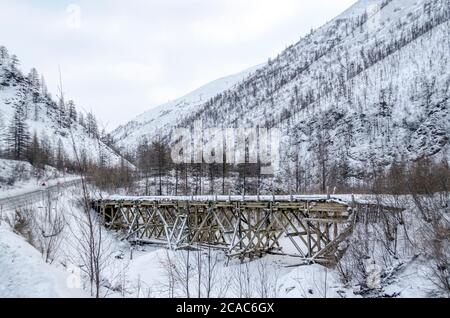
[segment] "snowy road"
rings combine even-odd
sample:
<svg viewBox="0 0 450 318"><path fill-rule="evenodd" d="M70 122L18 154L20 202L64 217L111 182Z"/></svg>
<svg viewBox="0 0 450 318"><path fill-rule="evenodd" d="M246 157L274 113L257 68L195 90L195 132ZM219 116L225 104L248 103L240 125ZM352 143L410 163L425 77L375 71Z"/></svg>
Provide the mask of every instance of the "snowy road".
<svg viewBox="0 0 450 318"><path fill-rule="evenodd" d="M53 194L57 193L63 189L70 187L75 186L81 183L81 179L76 179L51 186L41 189L32 191L18 195L8 197L0 200L0 211L4 211L11 210L22 207L34 202L39 201L43 198Z"/></svg>

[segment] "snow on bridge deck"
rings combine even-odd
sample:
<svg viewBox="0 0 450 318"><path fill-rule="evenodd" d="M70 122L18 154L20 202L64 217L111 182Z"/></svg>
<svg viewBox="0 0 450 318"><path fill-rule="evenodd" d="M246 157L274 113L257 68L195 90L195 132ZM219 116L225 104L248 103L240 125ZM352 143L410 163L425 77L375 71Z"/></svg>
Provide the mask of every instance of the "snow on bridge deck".
<svg viewBox="0 0 450 318"><path fill-rule="evenodd" d="M98 212L107 228L118 231L123 234L123 238L136 242L155 243L162 243L171 249L203 245L224 248L230 257L251 258L268 253L277 253L299 257L309 261L331 263L336 261L341 255L340 245L351 233L356 216L360 212L367 218L377 218L381 212L396 212L402 209L381 205L375 201L373 196L335 195L267 195L253 196L231 195L175 196L113 196L92 199L92 207Z"/></svg>
<svg viewBox="0 0 450 318"><path fill-rule="evenodd" d="M93 199L105 202L111 201L116 202L159 202L170 201L193 202L213 202L217 201L224 202L330 202L347 205L353 202L352 195L331 195L333 196L325 195L262 195L258 196L228 195L213 195L191 196L114 196L98 197Z"/></svg>
<svg viewBox="0 0 450 318"><path fill-rule="evenodd" d="M203 196L109 196L92 200L92 207L97 211L106 227L121 232L124 238L136 242L159 242L171 249L205 245L225 249L229 257L252 258L269 253L278 253L300 257L309 261L334 262L339 256L338 245L351 233L353 216L353 205L349 203L351 196L343 197L323 195L267 195L255 196L231 195L225 196L205 195Z"/></svg>

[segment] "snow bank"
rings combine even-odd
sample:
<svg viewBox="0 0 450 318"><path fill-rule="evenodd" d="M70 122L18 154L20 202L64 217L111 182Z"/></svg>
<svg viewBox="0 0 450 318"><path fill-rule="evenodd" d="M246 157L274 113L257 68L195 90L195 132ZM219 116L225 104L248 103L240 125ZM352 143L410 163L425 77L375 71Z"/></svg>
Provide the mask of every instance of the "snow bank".
<svg viewBox="0 0 450 318"><path fill-rule="evenodd" d="M4 222L0 224L0 298L78 298L87 296L81 289L72 289L68 287L69 273L60 268L46 264L37 250L26 242L23 238L12 232L12 231Z"/></svg>

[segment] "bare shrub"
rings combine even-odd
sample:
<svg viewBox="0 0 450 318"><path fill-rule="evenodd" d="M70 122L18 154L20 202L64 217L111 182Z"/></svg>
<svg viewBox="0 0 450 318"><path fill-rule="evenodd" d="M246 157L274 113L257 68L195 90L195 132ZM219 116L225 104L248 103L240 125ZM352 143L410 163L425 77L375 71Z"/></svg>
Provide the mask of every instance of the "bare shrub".
<svg viewBox="0 0 450 318"><path fill-rule="evenodd" d="M235 268L232 273L232 290L236 298L250 298L254 297L254 283L251 272L250 267L248 263L243 263L245 264L241 264Z"/></svg>
<svg viewBox="0 0 450 318"><path fill-rule="evenodd" d="M354 231L352 235L347 242L347 249L345 255L337 262L337 269L344 284L350 284L354 282L362 286L366 287L367 271L367 267L366 260L369 259L369 234L366 227L358 226Z"/></svg>
<svg viewBox="0 0 450 318"><path fill-rule="evenodd" d="M161 261L162 268L165 270L165 275L168 283L165 286L168 292L168 296L171 298L178 297L191 298L191 285L196 274L194 265L192 264L193 260L191 257L191 252L188 248L186 251L179 251L170 256L170 251L166 251L165 259Z"/></svg>
<svg viewBox="0 0 450 318"><path fill-rule="evenodd" d="M87 210L83 215L75 212L71 215L74 221L70 224L69 228L71 235L77 239L71 243L73 252L70 256L72 264L78 264L81 270L87 277L89 281L90 291L91 295L97 298L101 297L101 287L105 279L104 274L105 269L109 266L113 258L113 249L111 243L104 237L101 222L95 212L91 210ZM80 204L83 204L84 198L82 198Z"/></svg>
<svg viewBox="0 0 450 318"><path fill-rule="evenodd" d="M216 298L225 297L230 287L231 281L225 278L225 275L220 265L221 261L220 254L222 252L215 251L211 248L205 248L197 247L195 250L191 249L175 251L166 251L164 258L160 261L161 267L164 271L164 281L161 283L163 288L169 298L182 297L188 298L192 297L205 298Z"/></svg>
<svg viewBox="0 0 450 318"><path fill-rule="evenodd" d="M59 203L57 198L52 198L50 193L47 191L47 196L44 202L43 211L35 211L33 214L33 226L35 234L35 247L41 252L45 262L49 263L53 262L61 244L63 237L63 231L66 225L66 221L62 210L58 204Z"/></svg>
<svg viewBox="0 0 450 318"><path fill-rule="evenodd" d="M257 261L257 268L255 280L256 289L258 297L263 298L277 298L279 291L279 286L278 282L280 273L281 272L270 266L267 260L263 259Z"/></svg>
<svg viewBox="0 0 450 318"><path fill-rule="evenodd" d="M31 212L27 207L22 209L16 209L14 216L12 220L7 219L8 223L14 231L16 233L23 237L26 241L32 245L34 244L34 239L33 234Z"/></svg>
<svg viewBox="0 0 450 318"><path fill-rule="evenodd" d="M418 238L421 253L429 258L432 264L432 277L429 279L446 294L450 296L450 217L449 213L450 201L450 170L447 162L444 158L439 164L434 164L428 159L422 159L411 166L409 173L409 187L415 207L422 217L421 220Z"/></svg>
<svg viewBox="0 0 450 318"><path fill-rule="evenodd" d="M219 252L213 252L211 247L208 247L207 251L200 260L201 264L204 264L205 268L204 270L200 271L201 275L199 276L201 281L201 286L204 291L203 296L207 298L215 297L219 298L225 296L227 292L230 285L229 280L223 280L222 274L219 270Z"/></svg>
<svg viewBox="0 0 450 318"><path fill-rule="evenodd" d="M76 242L72 242L74 252L72 256L71 255L73 264L80 264L81 271L88 277L90 286L90 292L92 296L99 298L104 277L104 271L110 263L112 258L113 252L112 246L110 242L104 238L102 226L99 216L91 209L90 200L90 193L86 179L85 172L85 166L82 162L78 154L78 150L72 134L72 144L81 179L81 186L82 194L78 204L84 213L72 213L73 223L69 228L73 236L77 238Z"/></svg>
<svg viewBox="0 0 450 318"><path fill-rule="evenodd" d="M337 269L342 282L347 285L358 285L361 294L375 292L388 283L389 277L388 273L395 271L415 255L414 248L414 242L411 241L408 232L413 228L407 229L412 225L406 221L405 212L409 217L411 211L404 212L386 207L385 202L379 201L379 203L360 208L354 228L352 236L347 239L345 247L346 251L342 258L337 262ZM378 283L373 283L375 279Z"/></svg>
<svg viewBox="0 0 450 318"><path fill-rule="evenodd" d="M13 220L8 222L14 231L26 239L26 241L40 251L46 263L52 263L59 248L62 238L62 233L66 223L61 210L57 207L57 200L52 199L49 194L41 211L33 207L28 207L17 209L14 215Z"/></svg>
<svg viewBox="0 0 450 318"><path fill-rule="evenodd" d="M165 258L159 262L161 266L164 270L165 274L165 283L163 283L163 288L167 289L167 297L170 298L174 298L177 284L175 273L175 267L176 265L174 260L169 253L170 253L167 249L165 252Z"/></svg>
<svg viewBox="0 0 450 318"><path fill-rule="evenodd" d="M432 275L430 279L440 290L450 296L450 217L448 211L448 203L442 205L441 199L439 195L434 195L435 201L430 197L420 200L420 208L427 213L427 218L422 221L419 232L419 244L421 252L429 258L432 264Z"/></svg>

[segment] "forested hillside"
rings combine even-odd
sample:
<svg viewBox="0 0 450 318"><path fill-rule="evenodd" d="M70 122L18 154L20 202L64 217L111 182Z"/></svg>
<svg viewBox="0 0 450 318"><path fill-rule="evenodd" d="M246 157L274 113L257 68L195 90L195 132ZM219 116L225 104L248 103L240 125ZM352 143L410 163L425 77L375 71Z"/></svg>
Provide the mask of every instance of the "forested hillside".
<svg viewBox="0 0 450 318"><path fill-rule="evenodd" d="M58 92L58 96L53 98L46 86L44 77L38 74L37 69L32 69L27 75L21 71L18 57L8 52L6 47L0 46L0 153L2 157L15 160L25 160L35 165L51 165L61 169L73 167L75 161L81 161L84 165L93 164L103 166L116 166L121 164L123 160L119 154L111 148L110 138L99 126L96 119L92 113L87 113L77 110L74 101L66 99L62 91Z"/></svg>
<svg viewBox="0 0 450 318"><path fill-rule="evenodd" d="M378 170L389 169L394 165L418 160L449 161L450 113L449 109L450 61L450 3L445 0L361 0L338 17L304 37L234 86L228 88L186 113L181 111L179 118L156 131L130 125L126 135L120 129L112 134L118 139L121 146L134 145L141 138L170 140L171 131L177 127L191 127L196 120L202 120L206 127L276 127L282 130L281 158L276 173L282 184L292 183L296 191L326 191L326 188L358 186L363 180L372 179ZM171 112L177 112L182 106L173 103ZM163 115L158 114L152 119L157 122Z"/></svg>

